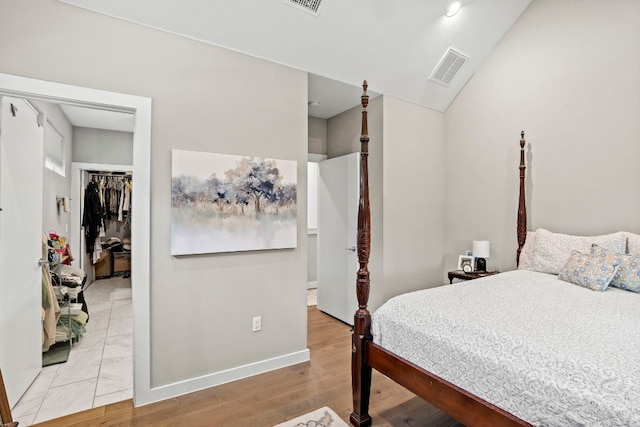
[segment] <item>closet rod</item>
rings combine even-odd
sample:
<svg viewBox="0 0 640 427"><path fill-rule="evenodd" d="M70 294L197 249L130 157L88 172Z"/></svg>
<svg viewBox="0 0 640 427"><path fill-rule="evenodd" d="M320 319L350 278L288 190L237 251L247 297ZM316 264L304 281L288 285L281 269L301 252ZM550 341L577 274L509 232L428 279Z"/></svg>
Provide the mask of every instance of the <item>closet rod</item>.
<svg viewBox="0 0 640 427"><path fill-rule="evenodd" d="M129 172L97 172L87 171L91 176L108 177L116 177L131 178L134 176Z"/></svg>

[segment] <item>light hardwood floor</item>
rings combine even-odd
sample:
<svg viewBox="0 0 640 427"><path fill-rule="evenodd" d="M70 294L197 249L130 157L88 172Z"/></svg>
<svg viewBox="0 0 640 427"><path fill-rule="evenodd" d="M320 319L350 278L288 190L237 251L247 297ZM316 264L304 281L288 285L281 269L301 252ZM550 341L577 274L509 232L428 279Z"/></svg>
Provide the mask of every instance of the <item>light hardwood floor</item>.
<svg viewBox="0 0 640 427"><path fill-rule="evenodd" d="M311 352L311 361L201 391L136 408L130 400L95 408L37 425L53 427L94 426L272 426L323 406L329 406L347 422L351 409L350 348L350 327L313 307L308 307L308 347ZM452 419L385 377L374 371L371 400L371 412L374 426L414 426L431 427L462 426Z"/></svg>

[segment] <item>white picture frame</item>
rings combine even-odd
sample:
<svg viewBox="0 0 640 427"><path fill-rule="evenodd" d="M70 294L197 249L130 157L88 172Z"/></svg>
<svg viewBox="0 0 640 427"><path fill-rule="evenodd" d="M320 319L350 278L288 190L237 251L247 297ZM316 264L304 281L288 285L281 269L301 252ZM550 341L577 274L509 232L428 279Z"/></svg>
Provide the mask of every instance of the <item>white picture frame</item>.
<svg viewBox="0 0 640 427"><path fill-rule="evenodd" d="M457 269L461 271L463 270L463 265L467 263L471 264L472 269L474 269L474 256L460 255L459 256Z"/></svg>

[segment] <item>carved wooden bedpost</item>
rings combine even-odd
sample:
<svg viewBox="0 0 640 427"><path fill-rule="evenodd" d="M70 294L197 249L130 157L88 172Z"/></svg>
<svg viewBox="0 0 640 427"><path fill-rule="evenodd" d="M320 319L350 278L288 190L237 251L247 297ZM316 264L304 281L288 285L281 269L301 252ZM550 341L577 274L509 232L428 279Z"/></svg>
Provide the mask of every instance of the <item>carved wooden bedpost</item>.
<svg viewBox="0 0 640 427"><path fill-rule="evenodd" d="M519 168L520 172L519 181L520 185L519 194L519 201L517 221L517 234L518 246L516 260L516 265L519 266L519 260L522 248L525 242L527 233L527 219L525 191L525 152L524 148L525 146L524 131L521 132L520 149L520 164Z"/></svg>
<svg viewBox="0 0 640 427"><path fill-rule="evenodd" d="M350 417L351 423L357 427L366 427L371 425L371 418L368 412L372 370L365 360L365 343L371 340L371 315L367 308L370 286L370 275L368 268L371 232L370 227L370 212L368 178L368 146L369 138L368 134L367 111L369 97L367 93L367 84L366 79L363 84L363 95L361 96L362 110L361 153L360 172L360 191L358 211L357 249L359 265L357 276L356 290L359 307L354 316L354 328L352 336L352 382L354 410Z"/></svg>

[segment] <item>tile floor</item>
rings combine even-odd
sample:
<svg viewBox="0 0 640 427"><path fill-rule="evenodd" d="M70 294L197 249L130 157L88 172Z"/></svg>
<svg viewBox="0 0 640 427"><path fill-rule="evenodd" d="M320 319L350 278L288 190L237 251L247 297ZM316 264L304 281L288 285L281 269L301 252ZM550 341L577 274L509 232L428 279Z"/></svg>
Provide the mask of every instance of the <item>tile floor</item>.
<svg viewBox="0 0 640 427"><path fill-rule="evenodd" d="M74 343L67 362L43 368L35 381L12 410L13 419L20 422L20 426L24 427L72 413L132 398L133 394L132 308L131 289L131 279L119 276L93 282L84 291L90 317L86 327L86 333L78 342Z"/></svg>

